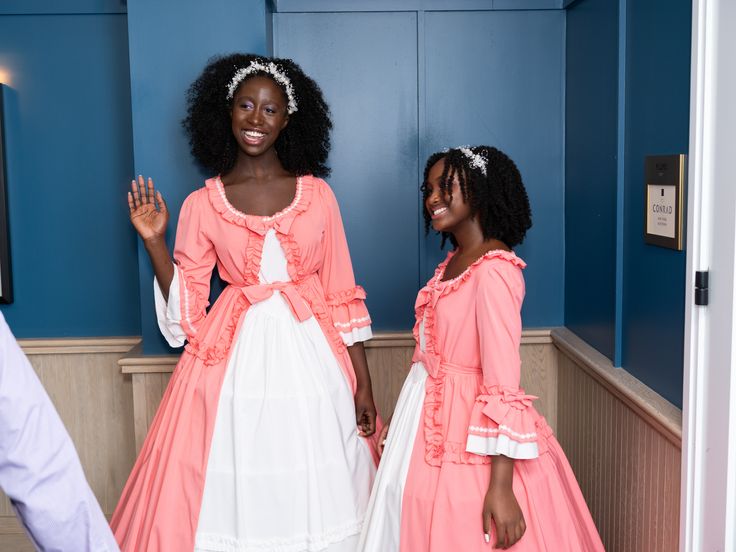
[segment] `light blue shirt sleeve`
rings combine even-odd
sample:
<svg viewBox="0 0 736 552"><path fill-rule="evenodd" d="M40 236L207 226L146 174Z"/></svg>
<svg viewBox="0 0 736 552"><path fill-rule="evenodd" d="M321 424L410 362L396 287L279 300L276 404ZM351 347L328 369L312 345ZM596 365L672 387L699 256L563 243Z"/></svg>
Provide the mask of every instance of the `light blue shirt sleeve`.
<svg viewBox="0 0 736 552"><path fill-rule="evenodd" d="M50 399L0 313L0 485L10 499L23 525L39 550L51 552L114 552L119 550L105 518L87 482L74 446Z"/></svg>

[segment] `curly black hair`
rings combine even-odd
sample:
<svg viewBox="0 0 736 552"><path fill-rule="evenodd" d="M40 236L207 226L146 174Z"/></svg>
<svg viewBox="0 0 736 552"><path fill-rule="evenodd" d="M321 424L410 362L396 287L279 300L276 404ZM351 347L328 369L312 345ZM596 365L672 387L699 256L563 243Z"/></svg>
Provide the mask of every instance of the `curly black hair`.
<svg viewBox="0 0 736 552"><path fill-rule="evenodd" d="M519 171L515 164L506 154L494 147L488 146L474 146L452 149L435 153L428 158L424 173L424 179L421 189L425 202L429 195L429 190L426 184L430 169L441 159L446 160L440 183L442 192L452 197L453 178L457 175L461 192L464 199L470 206L471 214L478 216L484 239L498 239L509 247L513 247L521 243L531 225L531 211L527 194ZM486 175L481 168L481 163L474 163L462 150L470 151L478 161L485 160ZM442 232L442 248L448 238L456 248L458 246L451 233ZM426 208L424 210L425 232L429 232L431 217Z"/></svg>
<svg viewBox="0 0 736 552"><path fill-rule="evenodd" d="M291 81L299 110L289 115L288 125L280 134L275 144L276 152L285 170L299 176L310 174L320 177L328 176L330 171L326 164L330 146L330 133L332 126L329 110L318 85L292 60L237 53L211 58L202 73L191 85L187 94L187 115L182 124L189 138L192 155L204 168L217 174L226 174L234 167L238 149L238 145L231 129L231 115L232 99L227 100L227 87L237 69L247 67L253 60L263 64L276 63ZM268 72L254 72L251 76L263 75L273 78ZM282 85L274 81L283 89Z"/></svg>

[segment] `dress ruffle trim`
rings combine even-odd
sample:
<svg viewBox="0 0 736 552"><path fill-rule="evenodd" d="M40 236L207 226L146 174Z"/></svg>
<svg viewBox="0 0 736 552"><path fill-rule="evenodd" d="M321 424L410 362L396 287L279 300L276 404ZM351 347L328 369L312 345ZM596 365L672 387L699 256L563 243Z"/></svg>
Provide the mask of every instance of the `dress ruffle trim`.
<svg viewBox="0 0 736 552"><path fill-rule="evenodd" d="M203 534L198 533L195 548L205 548L214 547L218 550L225 550L229 552L249 552L277 550L281 552L317 552L360 533L363 523L362 521L353 521L319 535L301 535L289 538L253 539L246 541L219 535Z"/></svg>
<svg viewBox="0 0 736 552"><path fill-rule="evenodd" d="M335 306L345 304L355 300L366 300L366 293L361 286L355 286L354 288L343 290L337 292L326 294L326 301L329 306Z"/></svg>
<svg viewBox="0 0 736 552"><path fill-rule="evenodd" d="M181 310L182 327L190 342L198 332L198 327L205 317L206 310L209 305L209 297L203 297L195 291L185 271L177 264L175 268L178 275L180 291L180 298L179 302Z"/></svg>
<svg viewBox="0 0 736 552"><path fill-rule="evenodd" d="M215 210L226 220L234 224L248 228L264 237L269 228L273 228L282 233L287 233L291 223L296 216L307 209L311 201L314 188L314 180L312 176L307 175L298 177L295 196L290 205L271 216L261 216L244 213L237 209L228 201L223 184L219 176L208 179L205 183L210 201Z"/></svg>
<svg viewBox="0 0 736 552"><path fill-rule="evenodd" d="M332 318L333 324L339 332L350 332L355 329L367 327L371 325L371 320L365 302L366 295L364 291L360 286L356 286L355 288L327 295L326 302Z"/></svg>
<svg viewBox="0 0 736 552"><path fill-rule="evenodd" d="M430 282L430 286L438 287L442 289L442 295L457 290L464 282L468 280L475 270L486 260L496 258L503 259L522 269L526 268L526 263L512 251L508 251L495 249L487 252L472 263L458 276L450 280L442 281L447 265L456 252L451 251L443 262L438 265L433 278Z"/></svg>
<svg viewBox="0 0 736 552"><path fill-rule="evenodd" d="M440 367L438 377L428 377L425 384L424 421L425 443L425 461L431 466L440 466L444 462L467 464L486 464L491 462L490 457L467 452L464 443L454 443L445 440L444 428L442 421L442 406L446 380L444 370Z"/></svg>
<svg viewBox="0 0 736 552"><path fill-rule="evenodd" d="M524 389L512 389L500 386L493 386L485 389L484 393L478 396L472 412L468 430L469 442L479 443L478 438L484 439L482 454L503 454L511 457L522 458L536 457L547 450L546 440L553 434L546 421L534 408L532 403L538 397L524 393ZM514 450L529 451L529 445L535 445L537 452L530 456L528 452L521 452L516 456Z"/></svg>
<svg viewBox="0 0 736 552"><path fill-rule="evenodd" d="M333 350L338 354L343 354L346 350L346 346L339 331L335 328L329 308L325 302L321 300L318 296L310 287L304 285L300 287L300 292L309 304L314 316L317 320L326 336L332 343Z"/></svg>
<svg viewBox="0 0 736 552"><path fill-rule="evenodd" d="M213 345L208 345L205 341L198 336L191 337L185 348L186 351L200 359L204 364L210 366L215 365L223 361L228 355L234 341L234 335L239 323L241 317L247 305L246 299L242 295L235 299L236 303L232 308L228 321L224 328L218 333L218 338Z"/></svg>

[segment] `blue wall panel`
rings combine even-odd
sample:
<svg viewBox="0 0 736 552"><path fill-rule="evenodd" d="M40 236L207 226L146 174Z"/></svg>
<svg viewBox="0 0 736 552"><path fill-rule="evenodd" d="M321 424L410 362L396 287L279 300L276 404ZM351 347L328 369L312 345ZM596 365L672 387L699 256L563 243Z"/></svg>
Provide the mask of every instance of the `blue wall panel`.
<svg viewBox="0 0 736 552"><path fill-rule="evenodd" d="M276 14L274 24L276 56L293 58L319 83L331 108L334 125L330 163L334 171L329 179L340 203L357 279L366 289L375 329L409 329L413 323L413 305L418 285L419 256L418 249L419 228L417 154L417 29L415 13L320 13L316 14Z"/></svg>
<svg viewBox="0 0 736 552"><path fill-rule="evenodd" d="M618 77L618 5L610 0L586 0L575 4L567 11L566 112L565 255L565 325L613 361L615 343L616 257L617 126L618 97L616 84Z"/></svg>
<svg viewBox="0 0 736 552"><path fill-rule="evenodd" d="M685 275L686 253L643 244L644 177L644 157L651 154L687 153L689 132L689 101L691 14L691 2L687 0L638 0L627 5L627 35L626 138L623 331L623 367L677 406L682 405Z"/></svg>
<svg viewBox="0 0 736 552"><path fill-rule="evenodd" d="M487 143L505 151L517 164L529 194L533 215L533 226L517 253L529 263L525 273L527 292L523 314L524 326L562 326L564 305L563 288L564 253L563 232L564 193L563 182L563 147L565 15L562 11L494 12L439 12L426 14L426 134L420 137L423 164L428 154L448 146ZM423 277L426 281L443 255L432 238L427 245Z"/></svg>
<svg viewBox="0 0 736 552"><path fill-rule="evenodd" d="M242 2L235 0L207 3L196 0L162 0L154 2L131 0L127 3L130 43L130 75L132 94L135 173L153 177L168 203L172 214L167 237L172 247L180 205L190 192L202 186L209 175L203 174L193 161L181 123L185 115L185 94L190 84L200 73L211 56L239 51L266 54L266 21L265 2ZM153 274L149 259L143 247L139 243L141 325L146 353L168 352L169 348L159 333L155 317L152 285ZM129 224L129 234L135 233Z"/></svg>
<svg viewBox="0 0 736 552"><path fill-rule="evenodd" d="M0 15L0 67L9 88L5 105L10 230L15 303L1 309L18 337L137 335L140 331L135 240L129 231L123 185L132 168L128 51L125 15Z"/></svg>

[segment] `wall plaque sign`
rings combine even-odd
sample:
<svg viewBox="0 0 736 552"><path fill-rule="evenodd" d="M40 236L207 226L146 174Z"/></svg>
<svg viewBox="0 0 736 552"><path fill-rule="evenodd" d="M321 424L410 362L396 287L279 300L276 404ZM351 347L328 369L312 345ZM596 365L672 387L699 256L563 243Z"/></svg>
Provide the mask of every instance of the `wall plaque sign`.
<svg viewBox="0 0 736 552"><path fill-rule="evenodd" d="M647 156L645 160L645 202L644 225L644 239L645 243L678 250L683 250L683 224L684 192L686 172L686 156L683 154L669 155Z"/></svg>

